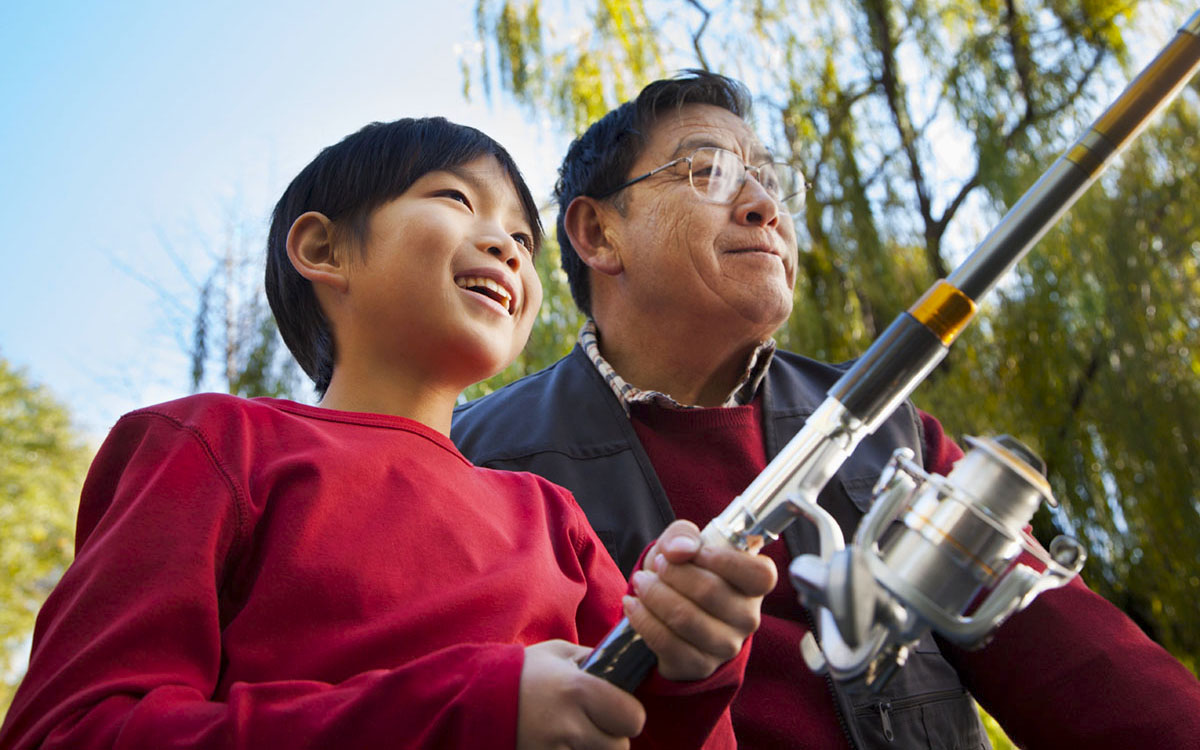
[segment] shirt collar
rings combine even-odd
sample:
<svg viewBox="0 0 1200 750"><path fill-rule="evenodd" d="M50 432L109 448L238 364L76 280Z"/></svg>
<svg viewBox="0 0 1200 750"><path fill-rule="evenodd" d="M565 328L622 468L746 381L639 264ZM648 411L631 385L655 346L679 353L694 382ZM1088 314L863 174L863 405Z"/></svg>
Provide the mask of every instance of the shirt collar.
<svg viewBox="0 0 1200 750"><path fill-rule="evenodd" d="M598 342L598 329L590 317L580 330L578 343L609 386L628 416L632 403L650 403L663 407L677 409L692 409L701 407L682 404L667 394L657 391L639 389L623 379L601 355ZM747 361L746 368L733 389L721 406L728 407L748 404L753 400L771 362L776 346L774 339L768 339L758 345Z"/></svg>

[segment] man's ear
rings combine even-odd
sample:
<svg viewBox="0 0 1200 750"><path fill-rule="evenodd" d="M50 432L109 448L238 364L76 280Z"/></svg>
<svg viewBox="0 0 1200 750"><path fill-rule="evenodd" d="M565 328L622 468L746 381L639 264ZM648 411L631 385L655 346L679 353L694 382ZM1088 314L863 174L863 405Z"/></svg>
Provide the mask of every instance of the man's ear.
<svg viewBox="0 0 1200 750"><path fill-rule="evenodd" d="M345 292L348 286L347 259L344 253L335 252L333 222L321 212L309 211L298 217L293 223L289 231L286 243L288 257L296 271L315 285L328 287L336 291Z"/></svg>
<svg viewBox="0 0 1200 750"><path fill-rule="evenodd" d="M583 262L593 270L608 275L617 275L623 271L623 264L619 251L612 241L610 235L611 227L610 218L615 209L609 204L588 196L577 196L567 207L563 224L573 247Z"/></svg>

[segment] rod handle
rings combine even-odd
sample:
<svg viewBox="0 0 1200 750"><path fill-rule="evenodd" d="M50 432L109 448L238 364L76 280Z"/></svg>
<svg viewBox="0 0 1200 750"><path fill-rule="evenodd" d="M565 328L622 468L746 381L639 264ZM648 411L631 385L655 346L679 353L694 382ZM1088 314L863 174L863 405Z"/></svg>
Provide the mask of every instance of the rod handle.
<svg viewBox="0 0 1200 750"><path fill-rule="evenodd" d="M632 693L644 680L657 662L656 656L636 632L627 618L623 619L612 629L581 665L584 671L604 679L628 692Z"/></svg>

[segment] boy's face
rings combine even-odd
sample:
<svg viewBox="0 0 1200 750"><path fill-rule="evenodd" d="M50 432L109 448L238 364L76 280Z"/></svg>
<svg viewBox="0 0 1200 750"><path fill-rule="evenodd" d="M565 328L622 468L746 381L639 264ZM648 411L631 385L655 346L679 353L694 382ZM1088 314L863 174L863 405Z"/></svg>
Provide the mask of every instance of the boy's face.
<svg viewBox="0 0 1200 750"><path fill-rule="evenodd" d="M487 156L448 170L426 173L398 197L377 209L371 214L363 259L351 264L348 301L351 309L336 333L340 360L354 356L378 371L403 373L422 381L461 388L497 373L515 359L527 340L543 294L533 263L531 229L509 177L493 157Z"/></svg>

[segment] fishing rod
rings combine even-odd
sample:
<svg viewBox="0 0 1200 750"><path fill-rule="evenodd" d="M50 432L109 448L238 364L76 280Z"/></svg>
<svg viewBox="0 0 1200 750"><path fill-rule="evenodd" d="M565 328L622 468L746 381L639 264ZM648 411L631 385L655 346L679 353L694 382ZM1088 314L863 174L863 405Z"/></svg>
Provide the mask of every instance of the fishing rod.
<svg viewBox="0 0 1200 750"><path fill-rule="evenodd" d="M1030 249L1162 108L1174 99L1200 66L1200 14L1198 10L1088 130L1051 165L968 257L946 278L938 281L888 327L832 387L801 429L740 495L702 530L702 542L756 553L800 516L813 522L819 533L821 554L801 556L792 566L792 577L809 602L815 603L820 643L810 633L802 645L808 666L847 679L872 671L882 653L893 663L880 669L882 679L904 660L906 640L922 625L932 626L964 643L976 643L1041 591L1066 583L1082 564L1082 549L1072 542L1052 542L1050 555L1040 554L1045 573L1010 563L1021 549L1036 553L1037 544L1018 538L1041 499L1053 499L1035 470L1038 459L1011 440L982 441L947 478L912 477L911 457L895 456L877 488L887 496L862 521L850 554L836 521L815 502L819 493L863 439L876 430L946 356L950 347L977 312L977 303ZM922 502L937 516L936 502L956 496L950 518L909 529L931 548L942 546L971 561L965 573L982 579L991 593L970 618L962 618L964 591L982 587L927 579L942 576L946 566L907 566L917 543L898 542L881 553L878 538L887 522ZM654 666L656 657L624 617L581 665L583 669L632 692ZM1016 499L981 500L968 486L974 480L1004 493L1016 492ZM902 503L914 493L926 499Z"/></svg>

